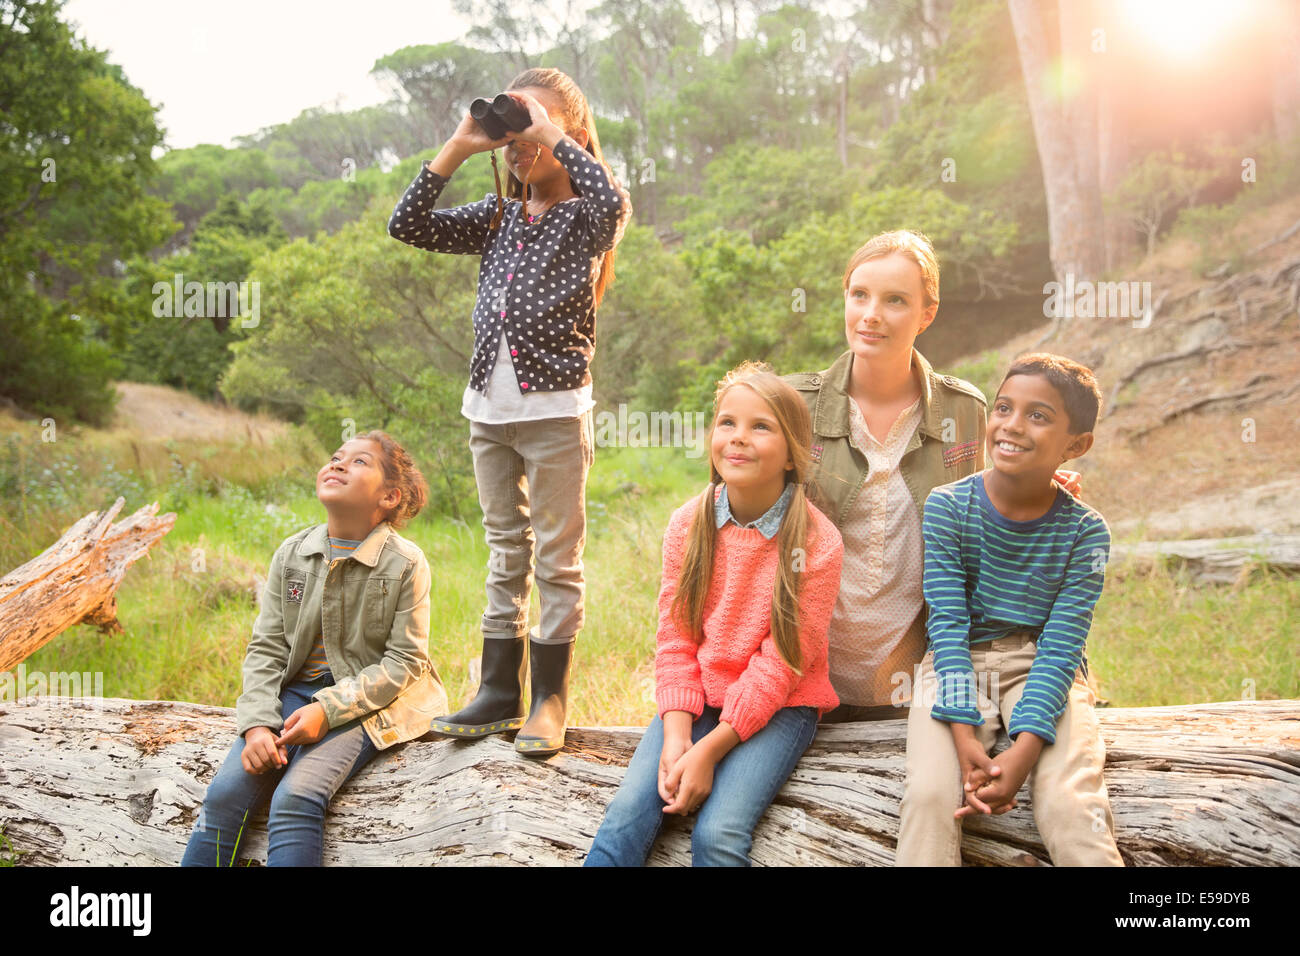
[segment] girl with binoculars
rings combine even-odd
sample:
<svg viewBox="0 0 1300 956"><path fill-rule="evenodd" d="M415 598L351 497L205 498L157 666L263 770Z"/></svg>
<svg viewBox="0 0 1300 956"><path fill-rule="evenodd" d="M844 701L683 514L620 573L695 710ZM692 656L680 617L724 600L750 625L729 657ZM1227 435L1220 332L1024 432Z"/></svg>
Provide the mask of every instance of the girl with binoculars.
<svg viewBox="0 0 1300 956"><path fill-rule="evenodd" d="M572 79L555 69L530 69L518 75L508 87L503 127L486 117L496 139L470 113L406 191L389 222L390 236L432 252L482 256L474 315L475 344L461 412L470 420L470 444L490 556L486 585L481 680L477 695L466 707L433 723L435 732L469 738L516 729L515 749L532 757L553 754L564 745L569 676L575 639L584 622L585 485L594 450L592 379L596 310L614 274L615 250L631 214L631 201L605 164L589 103ZM471 155L504 147L508 187L475 203L441 211L433 207L450 176ZM528 618L534 559L541 602L540 624L530 632ZM522 691L527 670L531 669L531 704L525 720Z"/></svg>

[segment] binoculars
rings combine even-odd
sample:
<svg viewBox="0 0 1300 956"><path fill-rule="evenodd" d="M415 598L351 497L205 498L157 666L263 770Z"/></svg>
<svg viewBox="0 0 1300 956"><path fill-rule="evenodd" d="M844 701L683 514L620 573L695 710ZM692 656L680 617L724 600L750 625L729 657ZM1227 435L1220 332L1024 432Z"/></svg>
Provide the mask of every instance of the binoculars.
<svg viewBox="0 0 1300 956"><path fill-rule="evenodd" d="M469 110L471 116L492 140L502 139L509 131L519 132L531 126L531 116L528 110L509 95L503 92L490 101L484 98L477 98L471 104Z"/></svg>

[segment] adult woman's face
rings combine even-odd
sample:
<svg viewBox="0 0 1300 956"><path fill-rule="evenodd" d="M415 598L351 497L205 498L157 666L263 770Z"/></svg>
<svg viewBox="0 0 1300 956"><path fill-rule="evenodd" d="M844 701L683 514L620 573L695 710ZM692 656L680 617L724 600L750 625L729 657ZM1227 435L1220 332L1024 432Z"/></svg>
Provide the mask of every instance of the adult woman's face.
<svg viewBox="0 0 1300 956"><path fill-rule="evenodd" d="M847 342L855 357L871 363L909 360L916 337L933 321L938 304L926 305L921 269L915 261L901 253L891 253L861 262L851 274L845 297L845 321Z"/></svg>

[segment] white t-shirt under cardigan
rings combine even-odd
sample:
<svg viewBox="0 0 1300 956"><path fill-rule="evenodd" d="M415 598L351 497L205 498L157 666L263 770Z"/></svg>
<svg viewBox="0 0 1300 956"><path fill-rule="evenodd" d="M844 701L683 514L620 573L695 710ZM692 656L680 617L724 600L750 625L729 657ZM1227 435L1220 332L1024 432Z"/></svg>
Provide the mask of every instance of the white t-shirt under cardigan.
<svg viewBox="0 0 1300 956"><path fill-rule="evenodd" d="M595 281L603 254L617 244L632 213L629 196L591 155L565 135L551 152L568 172L577 197L558 203L530 223L519 200L507 201L498 230L488 228L497 207L497 195L488 193L483 200L451 209L435 210L436 200L448 180L424 167L397 205L389 222L390 236L429 251L482 256L474 314L475 343L471 362L469 388L484 395L483 401L467 394L464 411L496 418L505 408L497 408L496 381L512 382L524 409L533 408L530 400L544 394L578 390L591 385L590 365L595 342ZM546 417L574 417L589 398L573 395L546 403L546 414L507 419L514 421ZM494 374L508 352L509 376Z"/></svg>
<svg viewBox="0 0 1300 956"><path fill-rule="evenodd" d="M507 336L502 334L497 357L486 390L481 392L468 385L464 391L461 413L466 419L486 424L503 424L546 419L561 419L576 418L595 405L590 382L580 388L549 392L522 392L518 385L507 342Z"/></svg>

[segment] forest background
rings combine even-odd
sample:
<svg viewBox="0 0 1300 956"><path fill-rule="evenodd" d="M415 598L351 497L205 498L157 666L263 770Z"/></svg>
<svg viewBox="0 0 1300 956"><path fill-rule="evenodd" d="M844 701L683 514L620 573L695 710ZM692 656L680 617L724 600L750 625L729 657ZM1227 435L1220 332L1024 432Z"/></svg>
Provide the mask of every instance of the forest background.
<svg viewBox="0 0 1300 956"><path fill-rule="evenodd" d="M62 3L0 0L0 483L4 504L0 570L9 570L46 548L75 518L125 496L128 511L155 500L179 515L175 530L123 582L119 636L78 627L29 658L28 669L102 672L107 695L233 704L259 583L276 543L324 514L311 493L313 472L344 437L373 427L390 431L413 451L431 483L431 507L408 529L435 567L433 655L455 703L472 692L486 558L460 401L468 370L477 258L426 254L388 237L391 208L476 96L493 96L526 66L558 66L590 97L607 160L630 193L636 214L618 251L617 278L599 312L594 391L605 422L707 414L716 379L742 359L765 359L782 372L824 369L845 349L841 273L853 249L879 230L912 227L933 239L943 269L939 318L917 345L937 368L992 390L1009 357L1035 346L1062 352L1098 368L1109 404L1096 451L1080 463L1086 491L1124 543L1293 530L1297 446L1295 228L1300 219L1300 9L1285 0L1214 4L1127 0L868 0L833 4L609 0L520 10L507 2L454 0L455 11L476 26L456 42L398 48L374 62L393 99L355 112L316 108L222 146L169 149L154 106L107 53L88 46L62 16ZM1300 695L1295 651L1297 580L1254 566L1230 584L1205 585L1173 565L1111 573L1089 645L1105 698L1127 705ZM574 723L641 724L650 714L659 539L668 514L707 480L707 466L678 439L634 427L605 433L589 485L588 622L575 671ZM1118 315L1084 302L1062 313L1051 283L1144 290ZM494 188L485 154L458 169L439 205L476 201ZM181 282L245 290L242 310L158 292Z"/></svg>

